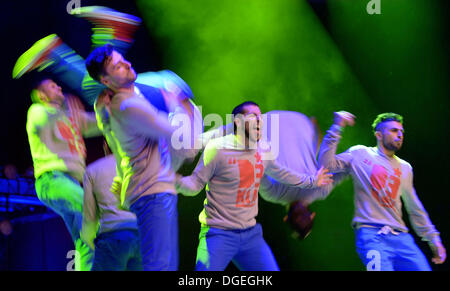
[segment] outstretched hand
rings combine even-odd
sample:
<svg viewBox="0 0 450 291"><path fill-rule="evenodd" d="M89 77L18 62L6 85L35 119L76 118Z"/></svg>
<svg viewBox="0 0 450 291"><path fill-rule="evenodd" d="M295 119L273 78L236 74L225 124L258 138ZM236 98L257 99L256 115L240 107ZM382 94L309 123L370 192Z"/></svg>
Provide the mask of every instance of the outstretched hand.
<svg viewBox="0 0 450 291"><path fill-rule="evenodd" d="M184 109L188 115L192 118L193 114L190 102L188 96L185 94L183 92L175 83L171 82L167 82L166 86L166 89L161 89L161 92L164 98L166 104L170 112L175 112L175 107L180 107Z"/></svg>
<svg viewBox="0 0 450 291"><path fill-rule="evenodd" d="M355 123L355 119L356 117L352 114L348 112L344 111L340 111L338 112L334 112L334 124L341 126L339 127L344 127L348 125L352 127Z"/></svg>
<svg viewBox="0 0 450 291"><path fill-rule="evenodd" d="M446 250L442 244L443 243L438 242L437 243L431 244L430 245L431 251L432 249L433 255L432 262L436 264L443 264L446 259Z"/></svg>
<svg viewBox="0 0 450 291"><path fill-rule="evenodd" d="M332 176L334 175L330 174L329 175L329 170L326 168L322 167L317 171L316 176L317 186L319 187L327 185L332 183L333 181Z"/></svg>
<svg viewBox="0 0 450 291"><path fill-rule="evenodd" d="M105 88L99 95L97 98L96 105L98 107L102 105L108 105L111 101L114 95L114 92L108 88Z"/></svg>

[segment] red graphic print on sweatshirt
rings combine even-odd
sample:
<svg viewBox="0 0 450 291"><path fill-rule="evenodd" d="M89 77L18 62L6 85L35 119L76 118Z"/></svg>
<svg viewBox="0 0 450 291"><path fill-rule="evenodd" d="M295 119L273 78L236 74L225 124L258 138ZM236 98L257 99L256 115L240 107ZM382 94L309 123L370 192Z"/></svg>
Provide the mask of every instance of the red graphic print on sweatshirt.
<svg viewBox="0 0 450 291"><path fill-rule="evenodd" d="M71 153L78 153L81 157L86 157L86 150L83 138L79 129L74 122L70 119L68 124L63 121L57 121L57 127L61 135L68 143L69 148Z"/></svg>
<svg viewBox="0 0 450 291"><path fill-rule="evenodd" d="M261 159L261 155L257 152L255 156L256 161L254 165L248 160L239 160L237 161L239 168L240 181L236 199L236 207L253 207L257 201L260 182L264 172L264 167ZM232 161L232 163L236 161Z"/></svg>
<svg viewBox="0 0 450 291"><path fill-rule="evenodd" d="M380 203L380 205L386 208L394 208L396 198L398 194L398 190L400 185L401 169L394 169L394 175L389 175L388 171L383 167L379 165L374 165L372 171L371 176L372 194L375 199Z"/></svg>

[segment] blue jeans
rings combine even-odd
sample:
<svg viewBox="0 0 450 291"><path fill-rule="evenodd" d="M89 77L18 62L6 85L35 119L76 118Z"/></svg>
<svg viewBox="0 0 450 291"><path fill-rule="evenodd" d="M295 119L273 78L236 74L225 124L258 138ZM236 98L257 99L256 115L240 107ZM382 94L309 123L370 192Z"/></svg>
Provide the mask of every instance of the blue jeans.
<svg viewBox="0 0 450 291"><path fill-rule="evenodd" d="M95 250L94 261L92 271L138 271L142 270L142 264L139 232L135 230L122 229L124 230L118 230L102 233L95 239Z"/></svg>
<svg viewBox="0 0 450 291"><path fill-rule="evenodd" d="M136 214L141 240L141 246L143 269L146 271L176 271L178 268L179 260L178 237L178 217L177 204L178 196L170 193L159 193L141 197L136 202L131 205L130 210Z"/></svg>
<svg viewBox="0 0 450 291"><path fill-rule="evenodd" d="M378 233L381 228L375 228L364 227L355 230L356 248L358 255L368 270L393 271L431 271L431 268L425 256L415 243L413 237L408 233L401 232L398 234L387 233L389 234Z"/></svg>
<svg viewBox="0 0 450 291"><path fill-rule="evenodd" d="M241 230L226 230L209 227L202 227L199 236L199 243L197 253L196 271L223 271L231 261L235 264L238 269L244 271L280 271L270 248L265 241L263 237L261 224L257 224L253 227Z"/></svg>
<svg viewBox="0 0 450 291"><path fill-rule="evenodd" d="M38 197L41 202L61 216L71 236L75 246L76 254L76 258L79 257L79 266L75 258L75 270L91 270L94 252L80 239L80 232L82 224L83 198L83 189L78 181L66 173L57 171L43 173L35 182L36 192Z"/></svg>

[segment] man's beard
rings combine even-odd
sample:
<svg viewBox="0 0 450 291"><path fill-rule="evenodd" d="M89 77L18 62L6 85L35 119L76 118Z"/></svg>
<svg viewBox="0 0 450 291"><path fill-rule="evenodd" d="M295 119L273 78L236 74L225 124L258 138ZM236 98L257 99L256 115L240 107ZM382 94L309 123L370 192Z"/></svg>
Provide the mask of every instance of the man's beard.
<svg viewBox="0 0 450 291"><path fill-rule="evenodd" d="M123 88L125 87L127 88L133 85L136 79L136 75L129 74L126 79L125 79L120 83L118 84L122 84L119 86Z"/></svg>
<svg viewBox="0 0 450 291"><path fill-rule="evenodd" d="M135 69L131 69L130 72L130 79L132 79L132 82L135 82L137 78L137 75L135 71L133 70Z"/></svg>
<svg viewBox="0 0 450 291"><path fill-rule="evenodd" d="M122 83L124 87L126 87L130 86L136 81L137 77L137 75L133 69L130 69L130 70L127 74L125 78L123 79Z"/></svg>
<svg viewBox="0 0 450 291"><path fill-rule="evenodd" d="M384 140L383 139L383 144L384 148L390 151L396 152L401 149L402 144L401 143L398 147L394 142L389 143Z"/></svg>
<svg viewBox="0 0 450 291"><path fill-rule="evenodd" d="M137 78L137 74L133 71L132 71L128 74L127 78L128 76L128 81L129 85L133 84L136 80Z"/></svg>

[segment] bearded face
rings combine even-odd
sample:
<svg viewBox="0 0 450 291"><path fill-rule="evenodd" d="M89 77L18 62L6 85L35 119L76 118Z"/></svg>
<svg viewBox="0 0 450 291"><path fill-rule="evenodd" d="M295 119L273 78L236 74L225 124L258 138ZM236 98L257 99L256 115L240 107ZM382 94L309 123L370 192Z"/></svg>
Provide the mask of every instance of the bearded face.
<svg viewBox="0 0 450 291"><path fill-rule="evenodd" d="M249 105L245 107L244 121L245 127L245 136L249 141L253 143L257 142L261 139L263 122L261 115L261 112L258 106L253 105Z"/></svg>
<svg viewBox="0 0 450 291"><path fill-rule="evenodd" d="M379 138L382 144L385 149L391 151L396 152L401 149L403 142L404 136L404 132L403 125L396 121L389 121L383 123L380 131Z"/></svg>
<svg viewBox="0 0 450 291"><path fill-rule="evenodd" d="M111 55L107 61L104 68L106 73L102 78L102 83L111 89L118 89L131 86L136 79L137 75L130 63L124 59L122 55L116 51L113 51Z"/></svg>

